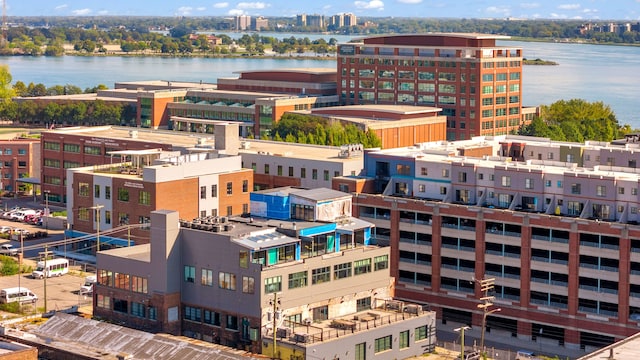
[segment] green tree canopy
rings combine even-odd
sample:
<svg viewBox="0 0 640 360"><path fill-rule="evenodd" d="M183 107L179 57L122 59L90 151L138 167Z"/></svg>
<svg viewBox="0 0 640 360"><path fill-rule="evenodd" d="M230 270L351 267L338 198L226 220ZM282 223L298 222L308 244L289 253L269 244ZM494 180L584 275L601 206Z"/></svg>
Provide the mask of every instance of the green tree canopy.
<svg viewBox="0 0 640 360"><path fill-rule="evenodd" d="M622 134L624 127L621 127L610 107L599 101L589 102L582 99L559 100L551 105L543 105L540 109L540 116L520 130L519 134L549 138L553 140L577 142L582 142L586 140L609 141L616 139Z"/></svg>

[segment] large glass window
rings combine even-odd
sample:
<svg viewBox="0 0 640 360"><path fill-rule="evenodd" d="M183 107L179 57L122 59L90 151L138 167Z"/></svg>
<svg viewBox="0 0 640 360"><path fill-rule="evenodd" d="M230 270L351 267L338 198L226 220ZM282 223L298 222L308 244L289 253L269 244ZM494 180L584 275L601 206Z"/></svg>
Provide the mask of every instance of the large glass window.
<svg viewBox="0 0 640 360"><path fill-rule="evenodd" d="M302 272L293 273L288 275L288 284L289 289L291 289L303 287L307 286L307 283L308 271L300 271Z"/></svg>
<svg viewBox="0 0 640 360"><path fill-rule="evenodd" d="M280 276L276 276L274 277L266 278L264 282L264 289L265 293L271 293L280 292L282 289L282 277Z"/></svg>
<svg viewBox="0 0 640 360"><path fill-rule="evenodd" d="M328 265L327 267L323 267L315 269L312 270L312 285L313 285L331 281L331 269Z"/></svg>
<svg viewBox="0 0 640 360"><path fill-rule="evenodd" d="M387 336L375 339L375 353L379 353L388 350L392 349L392 335Z"/></svg>

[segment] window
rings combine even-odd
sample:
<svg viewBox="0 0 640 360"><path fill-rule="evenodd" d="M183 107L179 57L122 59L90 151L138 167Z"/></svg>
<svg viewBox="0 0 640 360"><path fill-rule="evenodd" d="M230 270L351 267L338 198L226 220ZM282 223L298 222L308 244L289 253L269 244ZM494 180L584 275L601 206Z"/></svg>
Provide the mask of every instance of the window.
<svg viewBox="0 0 640 360"><path fill-rule="evenodd" d="M201 321L201 310L202 309L189 306L185 306L184 309L184 313L183 318L186 320L197 321Z"/></svg>
<svg viewBox="0 0 640 360"><path fill-rule="evenodd" d="M294 168L291 166L289 166L288 169L288 175L289 177L293 177L294 175Z"/></svg>
<svg viewBox="0 0 640 360"><path fill-rule="evenodd" d="M231 182L227 182L226 187L227 191L226 192L227 195L232 195L233 193L233 183Z"/></svg>
<svg viewBox="0 0 640 360"><path fill-rule="evenodd" d="M78 195L81 196L85 196L85 197L89 196L89 183L81 182L80 182L78 186Z"/></svg>
<svg viewBox="0 0 640 360"><path fill-rule="evenodd" d="M94 185L94 196L95 198L99 198L100 196L100 185Z"/></svg>
<svg viewBox="0 0 640 360"><path fill-rule="evenodd" d="M596 186L596 196L601 197L605 197L606 195L606 186L601 185L597 185L599 186Z"/></svg>
<svg viewBox="0 0 640 360"><path fill-rule="evenodd" d="M229 329L236 330L238 329L238 325L237 316L227 315L226 318L226 328Z"/></svg>
<svg viewBox="0 0 640 360"><path fill-rule="evenodd" d="M233 214L233 206L229 205L226 210L227 210L226 215L227 216L232 216Z"/></svg>
<svg viewBox="0 0 640 360"><path fill-rule="evenodd" d="M511 185L511 180L510 176L502 176L501 179L501 185L505 187L510 187Z"/></svg>
<svg viewBox="0 0 640 360"><path fill-rule="evenodd" d="M59 151L60 149L60 143L50 142L44 142L44 149L46 150L50 150Z"/></svg>
<svg viewBox="0 0 640 360"><path fill-rule="evenodd" d="M113 301L113 310L117 312L126 313L124 314L128 313L128 302L125 300L114 298Z"/></svg>
<svg viewBox="0 0 640 360"><path fill-rule="evenodd" d="M243 180L242 183L242 192L244 193L248 192L248 188L249 182L248 180Z"/></svg>
<svg viewBox="0 0 640 360"><path fill-rule="evenodd" d="M416 342L427 338L427 325L425 325L415 328L415 340Z"/></svg>
<svg viewBox="0 0 640 360"><path fill-rule="evenodd" d="M184 281L186 282L195 283L195 267L193 266L184 265Z"/></svg>
<svg viewBox="0 0 640 360"><path fill-rule="evenodd" d="M213 286L213 271L209 269L204 269L204 267L201 271L201 285L206 286Z"/></svg>
<svg viewBox="0 0 640 360"><path fill-rule="evenodd" d="M393 336L389 335L387 336L375 339L375 348L374 352L377 353L392 349L392 337Z"/></svg>
<svg viewBox="0 0 640 360"><path fill-rule="evenodd" d="M374 271L378 271L380 270L387 269L389 265L388 260L388 255L381 255L383 256L378 256L374 258Z"/></svg>
<svg viewBox="0 0 640 360"><path fill-rule="evenodd" d="M622 195L626 192L625 191L624 187L618 187L618 194Z"/></svg>
<svg viewBox="0 0 640 360"><path fill-rule="evenodd" d="M448 178L449 176L449 170L447 169L443 169L442 172L442 177L444 178Z"/></svg>
<svg viewBox="0 0 640 360"><path fill-rule="evenodd" d="M101 308L110 309L111 304L110 303L110 298L109 296L99 295L97 297L97 302L96 306Z"/></svg>
<svg viewBox="0 0 640 360"><path fill-rule="evenodd" d="M264 289L265 293L271 293L280 292L282 289L282 277L280 276L276 276L274 277L266 278L264 281Z"/></svg>
<svg viewBox="0 0 640 360"><path fill-rule="evenodd" d="M269 174L269 164L265 164L264 167L264 174Z"/></svg>
<svg viewBox="0 0 640 360"><path fill-rule="evenodd" d="M100 147L84 145L84 153L90 155L101 155L101 149Z"/></svg>
<svg viewBox="0 0 640 360"><path fill-rule="evenodd" d="M422 192L422 193L426 191L426 186L424 184L420 184L419 186L418 184L418 192Z"/></svg>
<svg viewBox="0 0 640 360"><path fill-rule="evenodd" d="M446 195L447 193L447 187L443 186L441 186L440 189L440 194L442 195Z"/></svg>
<svg viewBox="0 0 640 360"><path fill-rule="evenodd" d="M465 172L462 172L458 173L458 181L462 183L466 183L467 181L467 173Z"/></svg>
<svg viewBox="0 0 640 360"><path fill-rule="evenodd" d="M150 192L146 191L140 191L139 194L139 204L146 205L150 205Z"/></svg>
<svg viewBox="0 0 640 360"><path fill-rule="evenodd" d="M255 289L255 281L253 277L245 276L243 276L243 287L242 289L243 293L252 294L254 293Z"/></svg>
<svg viewBox="0 0 640 360"><path fill-rule="evenodd" d="M356 310L358 312L367 310L371 309L371 297L364 297L366 298L358 299L357 298L356 305L357 305Z"/></svg>
<svg viewBox="0 0 640 360"><path fill-rule="evenodd" d="M200 199L206 199L206 186L200 186Z"/></svg>
<svg viewBox="0 0 640 360"><path fill-rule="evenodd" d="M341 279L349 277L353 276L352 275L352 263L350 263L352 262L334 265L334 279Z"/></svg>
<svg viewBox="0 0 640 360"><path fill-rule="evenodd" d="M282 176L283 174L283 166L281 165L277 165L277 174L278 176Z"/></svg>
<svg viewBox="0 0 640 360"><path fill-rule="evenodd" d="M288 275L288 288L291 289L305 287L307 286L307 283L308 271L303 271L301 272L293 273Z"/></svg>
<svg viewBox="0 0 640 360"><path fill-rule="evenodd" d="M80 145L76 144L64 144L63 151L66 152L79 153L80 151Z"/></svg>
<svg viewBox="0 0 640 360"><path fill-rule="evenodd" d="M636 188L632 188L631 191L631 195L637 195L638 193L638 189Z"/></svg>
<svg viewBox="0 0 640 360"><path fill-rule="evenodd" d="M131 315L144 318L145 317L145 307L142 303L132 302L131 307Z"/></svg>
<svg viewBox="0 0 640 360"><path fill-rule="evenodd" d="M400 332L399 337L399 348L401 349L410 347L409 346L409 330L404 331Z"/></svg>
<svg viewBox="0 0 640 360"><path fill-rule="evenodd" d="M143 277L135 276L131 275L131 289L133 292L144 293L148 293L148 282L147 278Z"/></svg>
<svg viewBox="0 0 640 360"><path fill-rule="evenodd" d="M300 177L304 179L305 177L306 179L306 168L301 168L300 173Z"/></svg>
<svg viewBox="0 0 640 360"><path fill-rule="evenodd" d="M221 325L220 318L220 313L215 312L213 311L205 310L204 313L204 323L211 324L209 325L219 326Z"/></svg>
<svg viewBox="0 0 640 360"><path fill-rule="evenodd" d="M312 270L312 285L318 284L331 281L330 280L330 271L331 271L329 266L325 267L319 268Z"/></svg>
<svg viewBox="0 0 640 360"><path fill-rule="evenodd" d="M312 178L313 180L317 180L318 178L318 170L316 169L312 169Z"/></svg>
<svg viewBox="0 0 640 360"><path fill-rule="evenodd" d="M575 183L571 185L571 193L574 194L581 194L581 184L577 184Z"/></svg>
<svg viewBox="0 0 640 360"><path fill-rule="evenodd" d="M105 210L105 213L104 220L106 224L111 224L111 211L107 210Z"/></svg>
<svg viewBox="0 0 640 360"><path fill-rule="evenodd" d="M111 198L111 187L109 186L105 186L105 199L110 200Z"/></svg>
<svg viewBox="0 0 640 360"><path fill-rule="evenodd" d="M324 179L325 181L329 181L330 177L330 175L328 174L330 174L328 170L324 170L323 175L324 175Z"/></svg>
<svg viewBox="0 0 640 360"><path fill-rule="evenodd" d="M562 188L563 186L563 182L559 180L558 182L557 180L557 188Z"/></svg>
<svg viewBox="0 0 640 360"><path fill-rule="evenodd" d="M124 188L118 188L118 199L119 201L128 202L129 200L129 193L128 189Z"/></svg>
<svg viewBox="0 0 640 360"><path fill-rule="evenodd" d="M235 274L223 272L219 272L219 288L236 291L236 278Z"/></svg>
<svg viewBox="0 0 640 360"><path fill-rule="evenodd" d="M354 262L354 275L356 275L365 274L371 272L371 260L372 259L368 258L366 259L358 260Z"/></svg>
<svg viewBox="0 0 640 360"><path fill-rule="evenodd" d="M426 176L428 175L428 169L424 167L422 167L421 170L421 175Z"/></svg>
<svg viewBox="0 0 640 360"><path fill-rule="evenodd" d="M525 181L525 188L528 189L533 189L534 187L534 180L530 178L526 178Z"/></svg>
<svg viewBox="0 0 640 360"><path fill-rule="evenodd" d="M366 360L366 343L360 343L355 345L355 360Z"/></svg>
<svg viewBox="0 0 640 360"><path fill-rule="evenodd" d="M89 219L89 209L87 208L81 208L79 209L78 210L78 220L88 221Z"/></svg>
<svg viewBox="0 0 640 360"><path fill-rule="evenodd" d="M127 274L120 273L116 272L115 274L114 272L115 287L117 288L129 290L130 286L129 275Z"/></svg>

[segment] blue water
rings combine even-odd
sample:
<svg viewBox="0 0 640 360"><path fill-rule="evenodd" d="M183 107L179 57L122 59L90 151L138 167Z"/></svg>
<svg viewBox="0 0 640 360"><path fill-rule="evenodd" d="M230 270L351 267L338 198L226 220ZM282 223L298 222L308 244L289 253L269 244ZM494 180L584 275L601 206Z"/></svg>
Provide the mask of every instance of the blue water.
<svg viewBox="0 0 640 360"><path fill-rule="evenodd" d="M504 41L500 45L523 47L524 58L557 61L559 66L525 66L523 72L523 104L530 106L549 104L562 99L580 98L589 101L600 101L610 106L621 124L629 124L634 128L640 129L640 102L636 99L640 91L640 82L637 74L640 70L640 47L555 43L543 43ZM237 72L245 70L312 67L335 68L335 59L297 59L295 55L278 59L236 58L176 58L154 57L0 57L0 63L8 64L14 81L42 83L47 86L71 84L83 89L101 84L112 87L115 82L148 80L199 81L214 83L220 77L237 77ZM290 36L316 38L311 35L295 34L275 34L267 36L286 37ZM340 37L339 41L345 41L347 37ZM237 38L243 34L235 34Z"/></svg>

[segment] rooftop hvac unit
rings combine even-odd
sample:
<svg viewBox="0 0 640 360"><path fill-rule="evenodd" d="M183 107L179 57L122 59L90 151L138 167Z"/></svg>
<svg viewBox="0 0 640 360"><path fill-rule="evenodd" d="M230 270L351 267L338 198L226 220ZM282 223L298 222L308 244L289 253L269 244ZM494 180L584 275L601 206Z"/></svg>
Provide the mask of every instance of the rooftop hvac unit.
<svg viewBox="0 0 640 360"><path fill-rule="evenodd" d="M277 331L277 337L280 338L287 338L291 337L291 332L292 332L290 328L278 328Z"/></svg>
<svg viewBox="0 0 640 360"><path fill-rule="evenodd" d="M295 342L303 343L307 343L309 340L309 335L307 334L295 334L294 339Z"/></svg>
<svg viewBox="0 0 640 360"><path fill-rule="evenodd" d="M404 312L417 315L421 313L421 308L419 305L411 304L413 305L408 305L404 307Z"/></svg>
<svg viewBox="0 0 640 360"><path fill-rule="evenodd" d="M214 225L213 227L212 225L211 231L214 232L221 232L222 229L220 225Z"/></svg>

